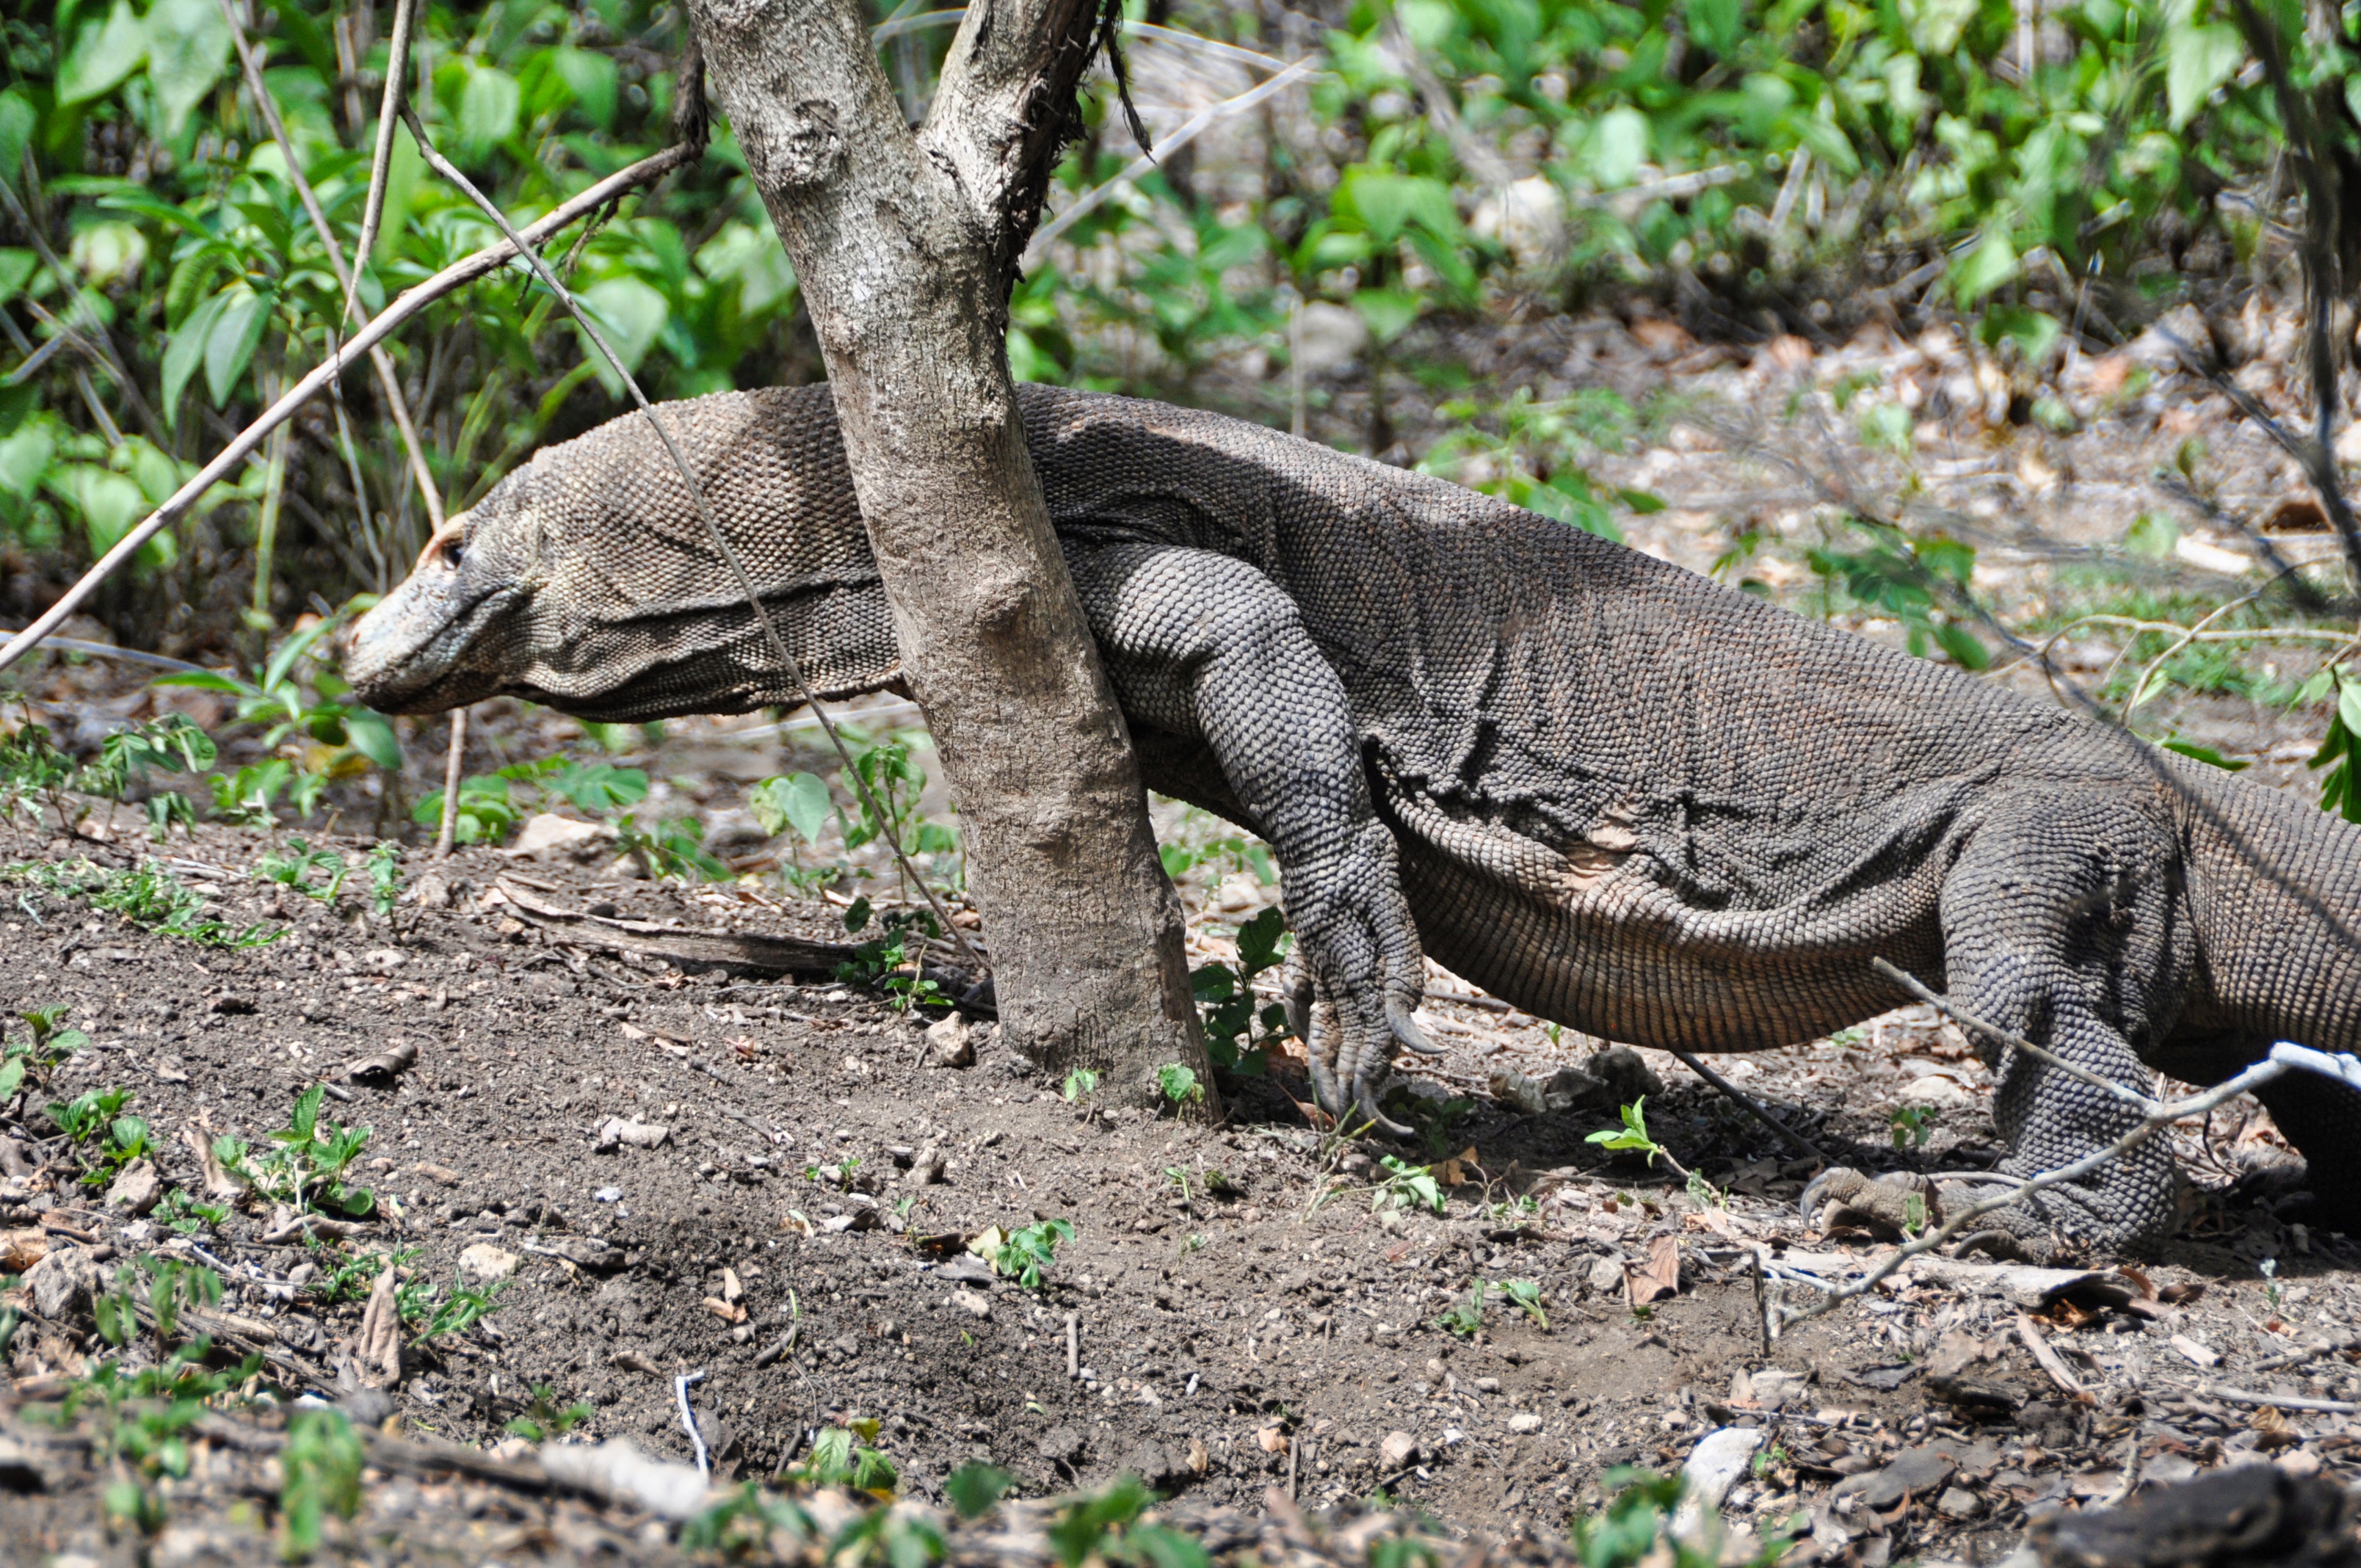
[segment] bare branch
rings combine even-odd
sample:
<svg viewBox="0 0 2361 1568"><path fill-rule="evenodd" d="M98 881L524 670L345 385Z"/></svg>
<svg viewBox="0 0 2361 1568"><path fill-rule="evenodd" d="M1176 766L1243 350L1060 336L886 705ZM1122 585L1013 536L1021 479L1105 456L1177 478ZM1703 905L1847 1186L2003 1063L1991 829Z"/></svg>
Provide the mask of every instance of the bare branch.
<svg viewBox="0 0 2361 1568"><path fill-rule="evenodd" d="M0 671L11 666L59 627L103 583L159 532L183 516L210 488L231 475L275 428L285 422L361 356L424 308L495 270L520 253L517 246L504 239L455 263L404 293L274 402L192 477L105 554L53 606L0 648ZM526 245L537 245L622 193L653 181L696 159L695 148L680 145L658 152L599 181L522 230Z"/></svg>
<svg viewBox="0 0 2361 1568"><path fill-rule="evenodd" d="M396 0L395 16L389 42L389 56L369 183L361 227L356 247L356 265L352 280L347 283L344 319L351 320L355 311L357 279L374 248L381 221L398 119L403 100L409 50L414 25L417 0Z"/></svg>

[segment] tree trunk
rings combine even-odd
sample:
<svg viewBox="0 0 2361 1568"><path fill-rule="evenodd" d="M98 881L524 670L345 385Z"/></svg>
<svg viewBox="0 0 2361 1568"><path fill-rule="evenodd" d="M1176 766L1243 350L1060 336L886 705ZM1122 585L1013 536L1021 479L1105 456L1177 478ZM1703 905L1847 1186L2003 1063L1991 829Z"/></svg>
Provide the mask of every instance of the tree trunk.
<svg viewBox="0 0 2361 1568"><path fill-rule="evenodd" d="M711 81L797 274L831 380L852 477L893 612L907 677L927 715L963 827L972 890L987 923L1001 1020L1016 1045L1058 1074L1076 1065L1100 1070L1106 1092L1144 1100L1156 1068L1177 1061L1211 1084L1189 985L1177 897L1162 872L1127 731L1060 552L1024 439L1005 347L1009 285L1068 128L1098 23L1093 0L988 0L968 7L925 126L909 130L855 0L690 0Z"/></svg>

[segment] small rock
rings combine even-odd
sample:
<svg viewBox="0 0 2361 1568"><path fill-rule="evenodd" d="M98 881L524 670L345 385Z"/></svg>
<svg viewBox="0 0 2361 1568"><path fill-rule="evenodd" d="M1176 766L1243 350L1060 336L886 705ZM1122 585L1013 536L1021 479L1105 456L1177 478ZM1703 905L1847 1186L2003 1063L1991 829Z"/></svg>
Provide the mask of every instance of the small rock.
<svg viewBox="0 0 2361 1568"><path fill-rule="evenodd" d="M1664 1085L1636 1050L1627 1046L1615 1045L1598 1051L1583 1065L1588 1073L1609 1087L1614 1103L1630 1104L1643 1095L1661 1098Z"/></svg>
<svg viewBox="0 0 2361 1568"><path fill-rule="evenodd" d="M1672 1527L1676 1538L1694 1530L1706 1508L1719 1507L1746 1469L1765 1436L1760 1428L1724 1427L1708 1433L1697 1442L1680 1472L1687 1488Z"/></svg>
<svg viewBox="0 0 2361 1568"><path fill-rule="evenodd" d="M530 818L505 852L512 858L545 858L560 855L584 862L598 857L615 836L615 829L602 825L578 821L543 812Z"/></svg>
<svg viewBox="0 0 2361 1568"><path fill-rule="evenodd" d="M1942 1110L1964 1108L1972 1102L1972 1098L1967 1091L1947 1075L1930 1073L1914 1079L1904 1086L1898 1098L1902 1105Z"/></svg>
<svg viewBox="0 0 2361 1568"><path fill-rule="evenodd" d="M89 1305L100 1269L83 1247L65 1247L49 1253L25 1274L23 1282L31 1291L35 1312L43 1319L60 1321Z"/></svg>
<svg viewBox="0 0 2361 1568"><path fill-rule="evenodd" d="M152 1161L140 1157L126 1164L107 1190L106 1201L109 1207L135 1215L144 1215L155 1207L161 1196L161 1181Z"/></svg>
<svg viewBox="0 0 2361 1568"><path fill-rule="evenodd" d="M1528 1434L1541 1431L1544 1420L1538 1413L1521 1411L1510 1416L1507 1425L1510 1431L1521 1434Z"/></svg>
<svg viewBox="0 0 2361 1568"><path fill-rule="evenodd" d="M976 1058L972 1030L967 1021L955 1013L938 1021L926 1030L925 1036L930 1050L929 1059L936 1065L953 1069L972 1066Z"/></svg>
<svg viewBox="0 0 2361 1568"><path fill-rule="evenodd" d="M1792 1407L1800 1408L1806 1403L1809 1382L1806 1375L1773 1368L1764 1368L1752 1374L1749 1382L1752 1398L1766 1410L1776 1410Z"/></svg>
<svg viewBox="0 0 2361 1568"><path fill-rule="evenodd" d="M1184 1461L1178 1459L1161 1443L1149 1439L1132 1449L1118 1468L1135 1475L1146 1485L1160 1491L1169 1491L1193 1479L1194 1475Z"/></svg>
<svg viewBox="0 0 2361 1568"><path fill-rule="evenodd" d="M978 1319L986 1321L990 1317L991 1306L988 1299L976 1292L962 1288L952 1291L951 1299L954 1303Z"/></svg>
<svg viewBox="0 0 2361 1568"><path fill-rule="evenodd" d="M1979 1517L1983 1509L1982 1500L1974 1493L1958 1486L1948 1486L1942 1493L1937 1503L1938 1510L1946 1517L1957 1520L1964 1521Z"/></svg>
<svg viewBox="0 0 2361 1568"><path fill-rule="evenodd" d="M1381 1464L1388 1471L1402 1470L1418 1463L1421 1453L1421 1445L1411 1434L1398 1430L1389 1433L1382 1441L1379 1451Z"/></svg>
<svg viewBox="0 0 2361 1568"><path fill-rule="evenodd" d="M1044 1458L1071 1465L1082 1455L1086 1445L1084 1436L1075 1427L1060 1424L1050 1429L1038 1439L1038 1451Z"/></svg>
<svg viewBox="0 0 2361 1568"><path fill-rule="evenodd" d="M458 1270L462 1278L480 1287L509 1278L519 1267L521 1260L517 1255L489 1243L477 1243L463 1250L458 1258Z"/></svg>
<svg viewBox="0 0 2361 1568"><path fill-rule="evenodd" d="M540 1254L558 1257L583 1268L602 1272L620 1267L624 1259L624 1252L609 1241L587 1235L551 1234L535 1244L533 1249Z"/></svg>
<svg viewBox="0 0 2361 1568"><path fill-rule="evenodd" d="M670 1128L667 1124L643 1123L636 1115L629 1119L611 1115L599 1126L596 1145L597 1151L609 1151L620 1146L652 1149L661 1146L669 1137Z"/></svg>
<svg viewBox="0 0 2361 1568"><path fill-rule="evenodd" d="M913 1157L909 1169L903 1179L907 1186L921 1186L941 1184L945 1179L946 1162L939 1147L931 1143L920 1148Z"/></svg>
<svg viewBox="0 0 2361 1568"><path fill-rule="evenodd" d="M1624 1287L1625 1268L1621 1258L1610 1253L1600 1256L1593 1264L1587 1277L1587 1287L1594 1295L1606 1295L1621 1292Z"/></svg>

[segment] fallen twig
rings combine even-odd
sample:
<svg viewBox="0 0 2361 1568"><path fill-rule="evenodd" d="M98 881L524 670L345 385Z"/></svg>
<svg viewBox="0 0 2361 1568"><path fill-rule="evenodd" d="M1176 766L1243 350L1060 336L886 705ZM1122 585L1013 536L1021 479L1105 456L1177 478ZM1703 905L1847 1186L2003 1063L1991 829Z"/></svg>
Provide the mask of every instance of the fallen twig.
<svg viewBox="0 0 2361 1568"><path fill-rule="evenodd" d="M2028 1316L2019 1313L2015 1320L2015 1332L2041 1369L2059 1390L2079 1400L2088 1398L2087 1390Z"/></svg>

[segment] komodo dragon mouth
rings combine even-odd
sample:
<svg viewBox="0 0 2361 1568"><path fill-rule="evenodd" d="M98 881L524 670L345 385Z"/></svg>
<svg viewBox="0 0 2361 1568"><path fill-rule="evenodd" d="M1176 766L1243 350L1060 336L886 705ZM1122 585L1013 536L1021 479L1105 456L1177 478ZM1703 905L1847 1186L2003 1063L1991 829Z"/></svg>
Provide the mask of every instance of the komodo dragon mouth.
<svg viewBox="0 0 2361 1568"><path fill-rule="evenodd" d="M345 675L369 706L388 713L430 713L469 705L502 692L505 684L493 629L531 596L524 585L467 576L462 571L470 513L452 517L426 545L411 575L346 633L342 652Z"/></svg>

